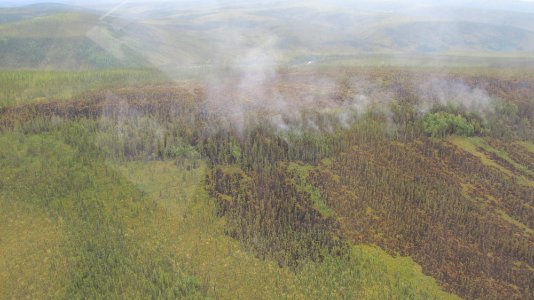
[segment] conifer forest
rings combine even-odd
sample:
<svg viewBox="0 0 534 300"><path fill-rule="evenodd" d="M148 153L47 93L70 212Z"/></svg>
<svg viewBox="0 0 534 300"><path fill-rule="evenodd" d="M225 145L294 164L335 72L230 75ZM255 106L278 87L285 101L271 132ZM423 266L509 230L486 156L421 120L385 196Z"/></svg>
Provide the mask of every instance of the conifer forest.
<svg viewBox="0 0 534 300"><path fill-rule="evenodd" d="M322 0L286 2L261 0L141 1L68 0L53 2L0 0L0 299L534 299L534 2L528 1L364 1Z"/></svg>

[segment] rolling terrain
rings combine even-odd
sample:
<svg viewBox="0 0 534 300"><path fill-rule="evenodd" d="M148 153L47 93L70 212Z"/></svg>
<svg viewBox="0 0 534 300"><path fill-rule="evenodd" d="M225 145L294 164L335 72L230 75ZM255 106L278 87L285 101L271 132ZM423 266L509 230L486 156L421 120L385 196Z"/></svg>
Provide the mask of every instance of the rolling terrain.
<svg viewBox="0 0 534 300"><path fill-rule="evenodd" d="M4 150L3 161L15 163L3 168L5 175L5 199L31 199L53 218L66 219L68 203L57 196L77 177L63 177L67 182L56 187L60 175L45 175L49 181L37 184L42 175L24 173L37 167L25 166L24 154L17 159L8 153L29 153L33 139L63 139L64 144L83 148L75 161L91 163L97 157L105 162L103 172L111 172L113 180L125 180L132 192L143 196L128 196L116 182L112 184L120 197L161 200L133 200L131 222L158 222L158 227L183 228L173 223L192 218L208 218L216 223L207 227L240 244L252 258L271 263L284 272L298 272L297 295L302 295L307 276L322 276L331 272L348 275L323 281L343 287L338 296L375 298L378 291L384 291L384 278L369 292L353 288L362 284L345 280L377 280L360 267L373 255L382 255L387 262L389 255L358 245L377 245L392 255L411 256L422 268L410 267L414 262L401 262L401 287L422 271L436 278L444 289L467 298L528 298L532 282L532 210L533 180L531 142L519 142L521 137L512 138L512 145L495 131L480 138L455 136L443 139L428 138L405 104L397 113L397 129L392 131L379 111L370 111L348 127L339 124L339 118L322 119L329 113L307 112L318 128L312 129L289 118L286 126L304 126L304 132L278 131L275 123L250 123L243 133L225 125L225 119L204 114L205 89L201 85L168 83L117 89L82 96L76 100L9 107L0 117L9 146L20 150ZM345 71L359 74L379 72L378 79L409 78L405 72L368 69ZM223 293L221 288L209 291L214 279L204 278L184 293ZM206 254L196 265L182 268L197 270L206 264L212 265L205 274L214 274L218 255ZM390 292L403 297L429 291L418 284ZM197 216L200 212L187 212L183 205L210 205L212 216ZM171 214L164 219L139 215L137 211L161 209ZM197 183L172 183L181 178L188 181L191 172L173 173L175 168L195 171ZM102 292L97 281L78 283L94 285L82 295ZM505 86L511 83L510 78L489 77L474 82L494 80ZM159 232L150 235L172 244L171 233ZM396 90L396 98L408 100L409 90ZM522 96L515 94L506 101L520 105ZM88 193L103 183L86 181ZM21 195L15 182L31 188ZM185 248L171 248L171 253L189 253ZM513 129L513 121L496 115L502 121ZM267 118L273 113L259 110L259 118ZM157 168L146 175L140 174L144 168ZM337 101L338 93L330 92L331 102ZM113 196L97 205L111 205ZM126 213L115 212L109 222ZM48 173L51 167L43 164L40 169ZM304 77L313 75L304 73L287 77ZM95 172L95 180L108 180ZM529 137L533 133L530 126L524 130ZM202 193L205 202L199 202L197 193ZM532 102L525 102L525 109L532 109ZM403 86L410 86L409 80L401 79ZM326 294L333 292L327 287L320 287ZM529 124L533 115L523 115ZM46 164L57 164L48 158ZM161 290L157 285L147 289ZM66 167L55 166L58 172ZM103 269L103 276L112 276ZM46 163L35 158L37 164Z"/></svg>
<svg viewBox="0 0 534 300"><path fill-rule="evenodd" d="M127 46L114 43L113 36L107 24L99 21L99 16L87 11L72 9L67 6L50 6L29 7L16 9L9 9L1 15L3 20L0 24L0 65L6 69L22 69L77 70L144 66L144 59Z"/></svg>
<svg viewBox="0 0 534 300"><path fill-rule="evenodd" d="M298 299L534 299L534 23L528 4L512 3L506 11L493 2L482 8L474 1L465 6L420 6L403 3L322 3L211 2L174 4L167 1L152 9L139 0L117 6L98 2L84 8L59 4L38 4L0 9L0 299L37 298Z"/></svg>
<svg viewBox="0 0 534 300"><path fill-rule="evenodd" d="M218 7L204 6L192 10L186 5L178 9L170 3L162 4L161 10L154 10L136 2L124 4L119 10L110 9L108 13L71 6L44 4L2 9L0 16L0 66L9 69L33 68L73 70L103 68L154 66L172 77L188 74L206 73L218 68L232 66L252 49L261 49L274 64L320 64L343 63L396 65L419 64L423 61L445 64L451 63L484 65L532 63L534 50L533 13L490 10L460 9L453 6L428 9L405 9L391 12L359 8L344 9L300 4L230 5L222 4Z"/></svg>

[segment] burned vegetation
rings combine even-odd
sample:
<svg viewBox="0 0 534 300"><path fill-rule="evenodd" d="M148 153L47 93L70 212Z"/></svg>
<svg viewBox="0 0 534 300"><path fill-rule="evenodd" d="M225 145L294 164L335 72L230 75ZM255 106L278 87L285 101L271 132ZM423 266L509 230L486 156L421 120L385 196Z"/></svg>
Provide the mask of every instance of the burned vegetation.
<svg viewBox="0 0 534 300"><path fill-rule="evenodd" d="M275 260L279 266L298 270L308 261L322 261L326 256L349 257L353 244L375 244L393 255L411 256L423 268L423 272L437 279L444 289L465 298L526 299L534 296L534 177L532 143L533 138L534 82L511 76L479 76L459 71L449 75L370 68L281 73L280 82L269 83L267 95L278 97L278 107L263 105L241 93L224 109L224 99L236 96L236 92L218 86L216 95L201 82L148 84L81 94L74 99L4 107L0 113L1 131L40 134L62 130L65 124L75 122L87 136L84 146L95 150L101 158L113 161L147 160L185 162L189 170L198 168L201 160L208 165L203 187L217 207L217 215L225 220L224 232L261 259ZM428 86L424 78L437 78L443 88L465 89L466 94L446 90L431 96L421 89ZM452 123L427 116L438 113L448 114L473 127L467 132L455 130ZM462 102L461 96L471 97L482 90L486 103ZM439 136L434 134L430 126L446 126Z"/></svg>

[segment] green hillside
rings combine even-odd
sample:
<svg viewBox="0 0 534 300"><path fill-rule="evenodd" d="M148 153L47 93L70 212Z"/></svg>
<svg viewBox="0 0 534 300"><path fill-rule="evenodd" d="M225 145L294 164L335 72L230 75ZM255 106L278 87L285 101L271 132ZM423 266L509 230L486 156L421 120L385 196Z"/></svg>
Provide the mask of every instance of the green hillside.
<svg viewBox="0 0 534 300"><path fill-rule="evenodd" d="M99 13L66 6L40 6L5 10L5 20L0 26L0 68L87 69L121 67L137 67L151 65L171 73L200 68L231 64L246 52L249 47L261 48L281 62L342 63L367 61L367 55L383 55L373 64L388 63L399 63L397 57L402 57L401 64L406 61L416 61L415 66L421 62L418 56L432 54L435 61L459 61L466 63L479 64L472 56L500 58L505 66L513 56L531 60L534 49L534 33L529 29L533 26L530 14L483 12L465 10L448 12L457 18L436 16L411 15L330 9L325 11L296 4L253 8L227 7L217 10L206 9L193 12L187 10L171 9L167 12L148 14L147 18L133 22L125 22L113 15L101 20ZM450 54L460 54L454 60L449 59ZM487 65L493 65L494 61L482 60ZM514 17L513 23L502 21Z"/></svg>
<svg viewBox="0 0 534 300"><path fill-rule="evenodd" d="M19 7L3 7L0 11L0 24L20 21L37 17L47 16L53 14L59 13L74 12L80 12L84 10L73 6L61 4L47 3L41 4L36 4Z"/></svg>
<svg viewBox="0 0 534 300"><path fill-rule="evenodd" d="M152 25L173 25L175 29L202 37L208 36L217 44L219 35L233 30L246 37L267 28L270 34L279 38L277 46L283 52L290 50L306 50L313 53L331 53L408 52L415 53L467 51L489 53L528 53L534 50L534 34L531 29L533 25L531 15L518 13L511 16L504 13L469 11L451 11L449 15L428 17L423 15L410 16L401 14L345 11L332 9L323 11L294 4L271 8L243 9L230 7L216 11L192 14L188 12L162 16L146 22ZM506 22L499 18L514 19Z"/></svg>
<svg viewBox="0 0 534 300"><path fill-rule="evenodd" d="M534 32L509 26L493 26L482 23L464 22L410 22L412 23L399 24L395 26L385 27L370 33L370 39L373 44L391 49L403 49L415 52L436 52L459 51L465 50L483 52L531 52L534 47Z"/></svg>
<svg viewBox="0 0 534 300"><path fill-rule="evenodd" d="M147 66L144 58L126 45L121 44L114 40L113 35L109 29L109 24L98 21L98 16L86 13L66 12L34 17L23 20L0 24L0 66L5 69L26 69L30 68L70 70L130 67L138 67Z"/></svg>

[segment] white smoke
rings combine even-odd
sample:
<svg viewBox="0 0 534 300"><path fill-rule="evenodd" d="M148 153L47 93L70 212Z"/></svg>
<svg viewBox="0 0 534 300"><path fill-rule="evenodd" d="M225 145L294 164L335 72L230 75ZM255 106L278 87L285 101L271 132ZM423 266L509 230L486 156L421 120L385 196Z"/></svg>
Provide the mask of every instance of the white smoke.
<svg viewBox="0 0 534 300"><path fill-rule="evenodd" d="M486 90L480 87L472 87L460 80L448 78L440 78L434 77L419 85L418 90L418 96L422 101L420 104L420 108L422 112L426 112L436 105L451 105L455 107L462 108L468 111L476 112L484 114L493 109L493 102Z"/></svg>

